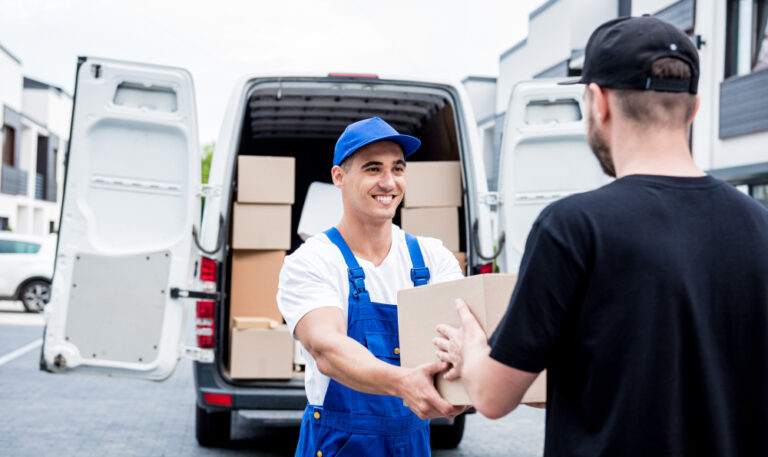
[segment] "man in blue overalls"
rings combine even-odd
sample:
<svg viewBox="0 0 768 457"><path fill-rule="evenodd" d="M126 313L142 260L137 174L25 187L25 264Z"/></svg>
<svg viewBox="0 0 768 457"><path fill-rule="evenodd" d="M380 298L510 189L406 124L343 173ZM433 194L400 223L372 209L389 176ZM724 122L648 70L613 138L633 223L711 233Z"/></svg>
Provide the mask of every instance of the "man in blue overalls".
<svg viewBox="0 0 768 457"><path fill-rule="evenodd" d="M421 145L417 138L400 134L380 118L371 118L349 125L336 143L332 172L333 183L341 190L345 213L337 226L309 239L286 260L280 274L278 305L294 336L304 347L306 360L305 381L308 404L303 417L300 439L296 452L296 457L371 456L430 456L428 419L441 416L454 417L465 409L452 406L439 395L433 384L433 376L448 367L438 362L413 369L400 368L396 296L401 289L461 278L462 274L454 256L438 239L410 236L391 222L405 191L405 159Z"/></svg>

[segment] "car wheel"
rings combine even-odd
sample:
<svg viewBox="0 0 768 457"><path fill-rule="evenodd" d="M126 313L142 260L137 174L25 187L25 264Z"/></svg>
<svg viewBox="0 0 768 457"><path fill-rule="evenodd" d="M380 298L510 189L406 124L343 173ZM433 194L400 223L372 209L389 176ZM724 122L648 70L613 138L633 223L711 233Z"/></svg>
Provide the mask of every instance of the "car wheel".
<svg viewBox="0 0 768 457"><path fill-rule="evenodd" d="M50 300L50 296L51 288L49 282L42 280L33 280L23 286L20 292L20 298L27 312L42 312L43 310Z"/></svg>
<svg viewBox="0 0 768 457"><path fill-rule="evenodd" d="M199 444L205 447L224 447L228 445L230 441L231 415L231 411L217 412L209 412L197 405L196 410L196 437Z"/></svg>
<svg viewBox="0 0 768 457"><path fill-rule="evenodd" d="M461 414L454 419L453 424L449 425L431 425L430 430L430 444L433 449L453 449L459 446L464 434L466 414Z"/></svg>

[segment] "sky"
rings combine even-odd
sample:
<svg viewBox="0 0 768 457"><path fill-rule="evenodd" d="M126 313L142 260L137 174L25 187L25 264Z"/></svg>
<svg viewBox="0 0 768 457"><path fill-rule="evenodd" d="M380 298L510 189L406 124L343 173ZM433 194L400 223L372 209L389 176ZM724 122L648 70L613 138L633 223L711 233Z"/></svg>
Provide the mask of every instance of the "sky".
<svg viewBox="0 0 768 457"><path fill-rule="evenodd" d="M239 78L247 74L326 74L330 72L345 72L460 80L468 75L497 76L499 54L527 36L528 14L544 0L440 0L418 1L392 0L376 2L345 0L221 0L217 1L175 0L0 0L0 43L22 61L24 75L62 88L72 95L77 56L93 56L182 67L190 71L195 84L201 145L216 139L229 96Z"/></svg>

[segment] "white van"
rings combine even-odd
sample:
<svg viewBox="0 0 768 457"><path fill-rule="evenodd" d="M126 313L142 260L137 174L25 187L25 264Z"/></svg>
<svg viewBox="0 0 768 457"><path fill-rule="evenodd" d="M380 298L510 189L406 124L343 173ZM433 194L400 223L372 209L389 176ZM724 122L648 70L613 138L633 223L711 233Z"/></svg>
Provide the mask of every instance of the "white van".
<svg viewBox="0 0 768 457"><path fill-rule="evenodd" d="M477 145L475 121L466 95L459 84L383 78L370 75L244 77L236 86L227 107L206 187L200 184L200 161L194 91L191 75L183 69L81 57L78 63L72 122L55 268L41 366L50 372L83 372L161 380L171 376L183 354L193 359L197 401L197 440L204 445L224 445L230 438L231 415L236 412L262 425L299 424L306 401L301 374L288 381L234 380L227 375L229 303L233 195L236 191L236 159L241 154L295 157L297 199L293 210L291 251L301 244L296 231L304 193L312 181L329 181L334 142L347 124L376 114L403 133L418 136L424 144L413 160L460 160L463 180L463 203L460 219L460 250L466 252L469 274L491 270L480 256L492 251L485 172ZM463 418L433 422L433 443L441 447L457 446L463 433ZM185 313L190 304L196 312L197 347L184 347ZM201 197L207 198L201 219Z"/></svg>

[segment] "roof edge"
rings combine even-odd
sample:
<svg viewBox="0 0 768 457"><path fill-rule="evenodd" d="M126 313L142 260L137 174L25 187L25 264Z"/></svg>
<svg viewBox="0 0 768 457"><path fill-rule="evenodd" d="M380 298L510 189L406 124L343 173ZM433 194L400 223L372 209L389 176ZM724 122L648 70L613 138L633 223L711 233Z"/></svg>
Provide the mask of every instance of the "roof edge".
<svg viewBox="0 0 768 457"><path fill-rule="evenodd" d="M460 81L464 83L471 81L490 82L497 82L497 77L485 76L469 75Z"/></svg>
<svg viewBox="0 0 768 457"><path fill-rule="evenodd" d="M527 37L526 37L501 54L498 60L502 60L511 54L523 47L527 42Z"/></svg>
<svg viewBox="0 0 768 457"><path fill-rule="evenodd" d="M20 65L22 64L21 60L12 53L5 47L0 42L0 51L2 51L6 54L13 60Z"/></svg>

